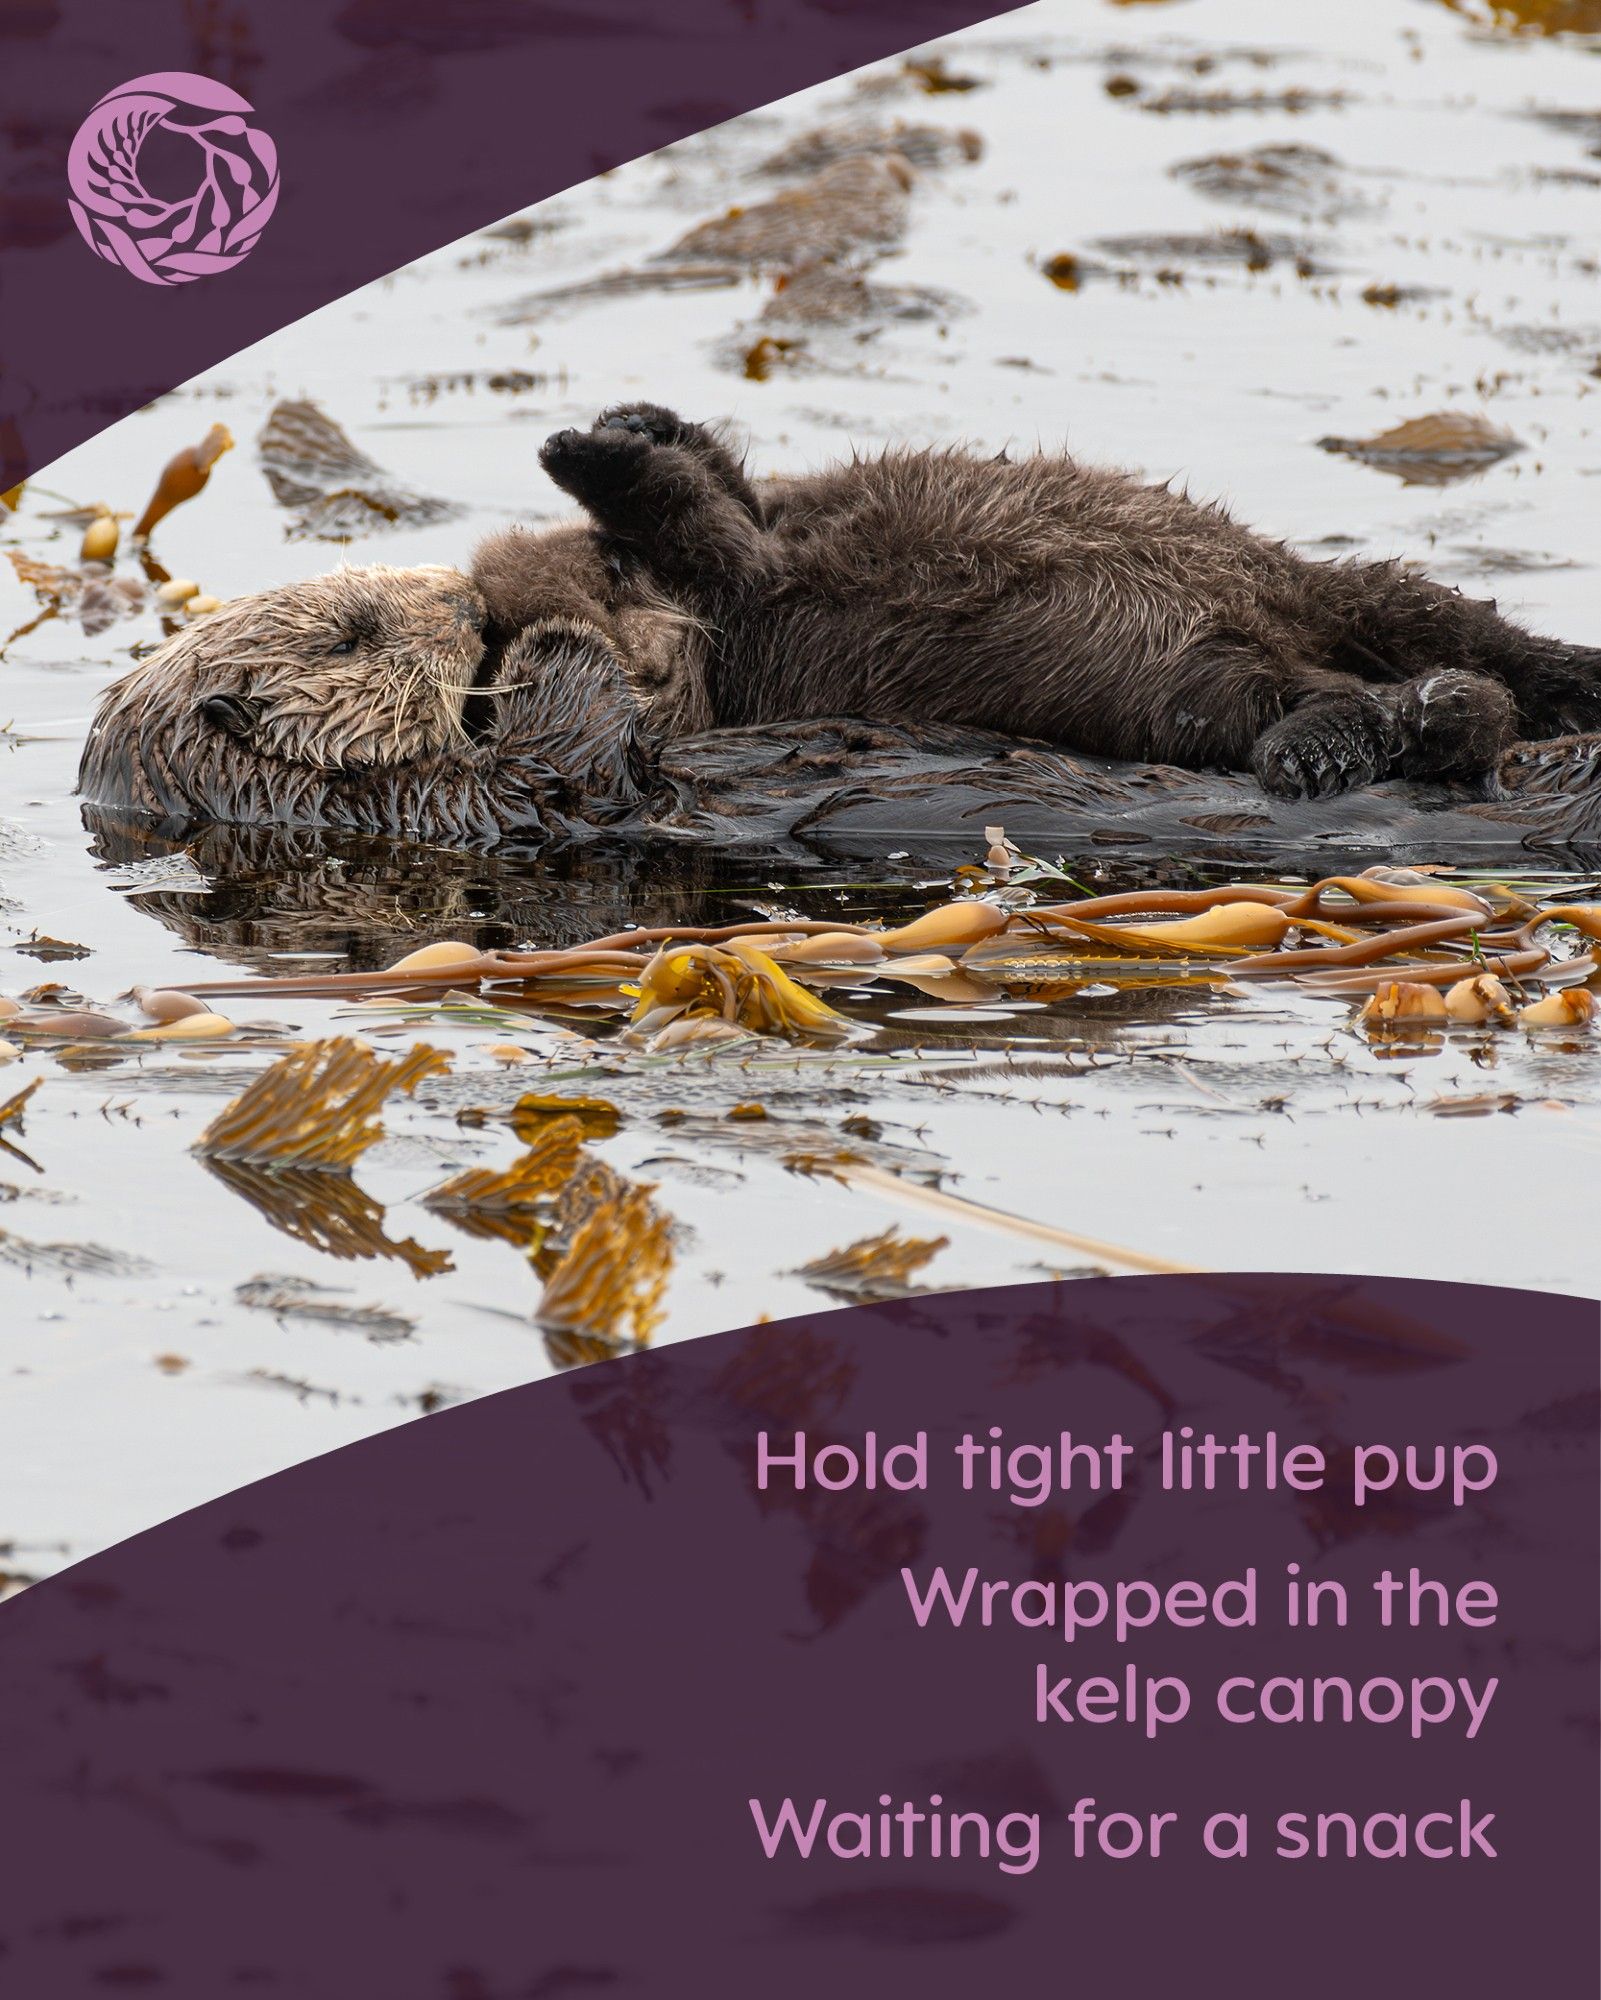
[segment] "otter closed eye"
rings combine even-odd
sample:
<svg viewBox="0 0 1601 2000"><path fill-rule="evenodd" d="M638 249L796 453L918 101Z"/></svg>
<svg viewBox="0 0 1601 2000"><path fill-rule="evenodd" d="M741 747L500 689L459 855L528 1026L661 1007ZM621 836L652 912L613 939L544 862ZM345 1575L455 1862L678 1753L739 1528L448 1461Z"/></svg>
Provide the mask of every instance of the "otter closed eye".
<svg viewBox="0 0 1601 2000"><path fill-rule="evenodd" d="M464 743L463 707L485 657L486 603L467 577L452 568L346 568L231 601L173 637L103 694L79 779L91 793L167 817L190 815L268 820L314 817L309 801L347 773L406 768Z"/></svg>

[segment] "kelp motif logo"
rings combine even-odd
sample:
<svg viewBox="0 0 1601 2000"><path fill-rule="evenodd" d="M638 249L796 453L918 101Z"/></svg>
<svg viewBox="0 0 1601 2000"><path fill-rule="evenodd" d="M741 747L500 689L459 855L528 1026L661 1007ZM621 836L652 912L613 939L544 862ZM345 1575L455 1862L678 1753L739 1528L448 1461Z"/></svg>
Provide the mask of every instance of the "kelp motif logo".
<svg viewBox="0 0 1601 2000"><path fill-rule="evenodd" d="M269 136L246 121L254 107L236 92L206 77L188 73L156 73L132 79L101 98L79 129L69 152L70 208L82 236L96 254L149 284L176 285L231 269L251 251L274 210L279 188L277 149ZM152 190L146 181L186 185L196 164L199 182L172 200ZM154 138L159 142L143 162L141 156Z"/></svg>

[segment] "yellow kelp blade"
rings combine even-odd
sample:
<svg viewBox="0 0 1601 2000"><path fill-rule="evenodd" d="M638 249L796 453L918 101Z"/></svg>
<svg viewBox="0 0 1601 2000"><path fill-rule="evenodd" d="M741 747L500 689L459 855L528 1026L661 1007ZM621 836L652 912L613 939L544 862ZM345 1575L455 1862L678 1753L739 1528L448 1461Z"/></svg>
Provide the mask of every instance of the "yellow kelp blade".
<svg viewBox="0 0 1601 2000"><path fill-rule="evenodd" d="M752 1032L828 1041L843 1039L851 1032L851 1023L794 980L764 951L747 939L735 937L722 946L696 945L660 950L642 971L630 1025L655 1031L679 1014L713 1018Z"/></svg>
<svg viewBox="0 0 1601 2000"><path fill-rule="evenodd" d="M1092 923L1059 913L1039 913L1039 920L1071 935L1134 952L1170 955L1176 948L1222 954L1249 952L1276 947L1292 927L1292 921L1275 906L1266 903L1229 902L1190 918L1126 925Z"/></svg>

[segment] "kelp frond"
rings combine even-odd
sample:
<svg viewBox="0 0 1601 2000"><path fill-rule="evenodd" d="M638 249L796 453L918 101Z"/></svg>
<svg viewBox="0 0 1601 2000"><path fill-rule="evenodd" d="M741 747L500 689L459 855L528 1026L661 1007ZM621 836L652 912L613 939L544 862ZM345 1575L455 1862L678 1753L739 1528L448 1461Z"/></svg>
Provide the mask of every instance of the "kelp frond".
<svg viewBox="0 0 1601 2000"><path fill-rule="evenodd" d="M746 939L734 938L722 946L695 944L658 950L639 975L639 997L631 1018L628 1039L650 1043L652 1038L681 1018L715 1020L733 1028L816 1041L837 1041L853 1032L849 1022L786 973L767 953Z"/></svg>
<svg viewBox="0 0 1601 2000"><path fill-rule="evenodd" d="M863 1238L798 1267L795 1273L817 1288L862 1302L874 1302L902 1296L917 1288L911 1280L941 1250L949 1246L948 1236L924 1239L902 1235L897 1224L880 1234Z"/></svg>
<svg viewBox="0 0 1601 2000"><path fill-rule="evenodd" d="M261 1075L208 1126L193 1147L202 1157L266 1167L294 1167L343 1172L383 1133L377 1114L386 1098L398 1089L410 1093L424 1077L448 1070L448 1057L422 1043L392 1062L348 1037L310 1042L290 1052Z"/></svg>
<svg viewBox="0 0 1601 2000"><path fill-rule="evenodd" d="M513 1224L518 1236L549 1219L556 1201L580 1167L584 1132L577 1117L558 1117L543 1128L525 1153L504 1170L479 1168L462 1171L422 1198L424 1206L469 1226L479 1221L492 1226L489 1233L506 1235L505 1224Z"/></svg>
<svg viewBox="0 0 1601 2000"><path fill-rule="evenodd" d="M576 1225L567 1248L548 1276L535 1318L548 1334L603 1343L609 1348L647 1344L664 1315L662 1302L673 1264L671 1219L654 1205L645 1186L622 1184Z"/></svg>

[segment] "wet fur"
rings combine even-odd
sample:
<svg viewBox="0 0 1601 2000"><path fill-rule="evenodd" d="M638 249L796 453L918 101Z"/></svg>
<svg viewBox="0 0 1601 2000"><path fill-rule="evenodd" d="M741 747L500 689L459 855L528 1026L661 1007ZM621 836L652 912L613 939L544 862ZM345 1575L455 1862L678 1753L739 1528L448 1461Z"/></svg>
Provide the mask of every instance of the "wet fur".
<svg viewBox="0 0 1601 2000"><path fill-rule="evenodd" d="M310 826L490 844L512 829L533 833L567 815L604 822L638 808L655 779L644 726L651 707L630 682L619 643L580 609L566 615L547 610L511 634L492 627L482 596L460 572L444 568L390 569L349 569L237 600L178 634L102 695L81 759L78 790L88 802L171 827L206 821L240 824Z"/></svg>
<svg viewBox="0 0 1601 2000"><path fill-rule="evenodd" d="M722 727L850 713L876 722L953 722L1046 739L1097 756L1250 772L1277 795L1323 795L1393 774L1439 779L1482 776L1511 742L1601 727L1601 652L1532 636L1494 610L1392 563L1312 562L1239 526L1222 508L1057 454L983 459L961 450L895 450L801 478L754 484L720 435L653 405L632 405L550 438L541 456L546 472L588 510L593 530L587 549L569 529L498 536L481 550L473 571L495 617L515 625L553 592L565 604L575 591L615 626L635 608L682 617L693 640L676 662L683 682L704 687L704 718Z"/></svg>
<svg viewBox="0 0 1601 2000"><path fill-rule="evenodd" d="M1120 771L1033 756L1045 818L1114 820L1157 786L1204 815L1266 803L1250 786L1186 779L1184 771L1253 768L1270 791L1321 793L1393 774L1452 780L1457 803L1509 827L1524 818L1578 841L1601 833L1601 738L1574 733L1601 724L1596 653L1532 637L1482 605L1389 565L1308 563L1179 496L1049 455L1012 464L954 453L901 452L758 488L718 436L647 405L550 440L544 459L557 480L584 495L596 524L492 537L466 577L450 568L346 569L236 601L179 633L103 695L81 761L79 791L90 804L162 824L314 825L487 846L504 837L617 824L736 839L875 791L925 830L961 795L1003 800L1015 774L1001 739L1032 736L1126 763Z"/></svg>

